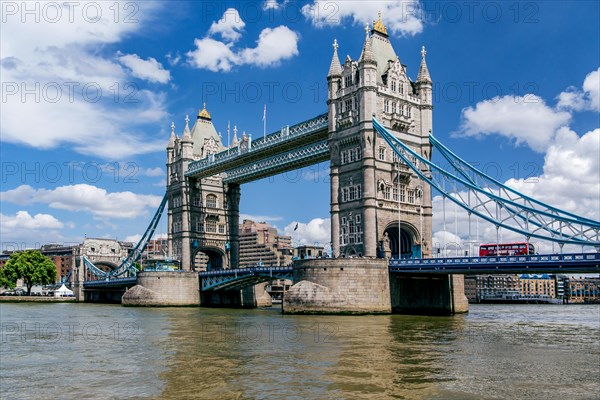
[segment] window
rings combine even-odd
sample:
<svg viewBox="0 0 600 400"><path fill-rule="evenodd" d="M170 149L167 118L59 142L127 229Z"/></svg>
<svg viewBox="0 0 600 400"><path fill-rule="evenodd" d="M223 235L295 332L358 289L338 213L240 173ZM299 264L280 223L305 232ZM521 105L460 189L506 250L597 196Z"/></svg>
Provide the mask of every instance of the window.
<svg viewBox="0 0 600 400"><path fill-rule="evenodd" d="M351 75L347 75L346 77L345 75L345 87L347 88L351 86L352 84L352 77Z"/></svg>
<svg viewBox="0 0 600 400"><path fill-rule="evenodd" d="M356 185L356 198L359 199L362 197L361 185L359 184L360 185Z"/></svg>
<svg viewBox="0 0 600 400"><path fill-rule="evenodd" d="M383 193L385 201L386 200L390 200L390 186L385 186Z"/></svg>
<svg viewBox="0 0 600 400"><path fill-rule="evenodd" d="M391 91L394 92L396 91L396 82L395 80L391 80Z"/></svg>
<svg viewBox="0 0 600 400"><path fill-rule="evenodd" d="M199 232L204 232L204 224L202 220L198 220L196 223L196 231Z"/></svg>
<svg viewBox="0 0 600 400"><path fill-rule="evenodd" d="M351 99L347 99L346 101L345 99L345 110L346 112L351 110L352 108L352 101Z"/></svg>
<svg viewBox="0 0 600 400"><path fill-rule="evenodd" d="M341 223L342 225L346 225L347 221L346 217L342 217L341 219Z"/></svg>
<svg viewBox="0 0 600 400"><path fill-rule="evenodd" d="M215 218L211 217L210 217L206 219L206 232L216 233L217 229L217 222Z"/></svg>
<svg viewBox="0 0 600 400"><path fill-rule="evenodd" d="M356 224L359 225L361 222L361 217L360 215L356 215L355 220L356 220Z"/></svg>
<svg viewBox="0 0 600 400"><path fill-rule="evenodd" d="M346 151L342 151L341 154L342 164L347 164L349 161L348 152Z"/></svg>
<svg viewBox="0 0 600 400"><path fill-rule="evenodd" d="M397 186L394 186L392 191L393 197L392 196L393 200L394 201L398 201L399 195Z"/></svg>
<svg viewBox="0 0 600 400"><path fill-rule="evenodd" d="M400 81L399 86L399 90L400 94L404 94L404 82Z"/></svg>
<svg viewBox="0 0 600 400"><path fill-rule="evenodd" d="M356 161L361 160L362 156L362 152L360 147L359 147L355 149L356 155Z"/></svg>
<svg viewBox="0 0 600 400"><path fill-rule="evenodd" d="M351 163L355 161L355 153L354 149L350 150L349 151L349 162Z"/></svg>
<svg viewBox="0 0 600 400"><path fill-rule="evenodd" d="M220 224L219 227L219 233L224 234L225 232L225 226L224 224Z"/></svg>
<svg viewBox="0 0 600 400"><path fill-rule="evenodd" d="M192 200L192 205L195 206L201 206L200 196L195 194Z"/></svg>
<svg viewBox="0 0 600 400"><path fill-rule="evenodd" d="M386 149L383 147L379 147L378 158L379 160L384 161L385 161L386 158L385 157Z"/></svg>
<svg viewBox="0 0 600 400"><path fill-rule="evenodd" d="M414 203L415 201L415 191L413 190L409 190L408 193L408 203Z"/></svg>
<svg viewBox="0 0 600 400"><path fill-rule="evenodd" d="M344 202L348 201L348 188L346 187L344 188L342 188L342 202Z"/></svg>
<svg viewBox="0 0 600 400"><path fill-rule="evenodd" d="M217 196L210 194L206 196L206 207L211 208L217 208Z"/></svg>
<svg viewBox="0 0 600 400"><path fill-rule="evenodd" d="M384 100L384 112L388 113L390 112L389 108L390 104L389 100Z"/></svg>
<svg viewBox="0 0 600 400"><path fill-rule="evenodd" d="M356 110L358 110L358 101L357 97L354 97L353 99L354 107L352 107Z"/></svg>
<svg viewBox="0 0 600 400"><path fill-rule="evenodd" d="M413 109L409 106L407 106L407 117L410 118L411 116L411 109Z"/></svg>
<svg viewBox="0 0 600 400"><path fill-rule="evenodd" d="M396 113L397 109L396 110L397 104L396 102L392 102L392 107L391 111L392 113Z"/></svg>

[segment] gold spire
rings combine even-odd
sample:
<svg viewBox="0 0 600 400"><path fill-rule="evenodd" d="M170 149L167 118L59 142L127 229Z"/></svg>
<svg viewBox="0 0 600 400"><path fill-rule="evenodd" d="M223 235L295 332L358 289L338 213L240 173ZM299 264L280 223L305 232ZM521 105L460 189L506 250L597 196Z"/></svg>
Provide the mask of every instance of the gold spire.
<svg viewBox="0 0 600 400"><path fill-rule="evenodd" d="M381 11L379 11L378 14L379 19L378 20L373 22L373 31L375 31L383 34L387 36L388 35L386 26L383 25L381 17Z"/></svg>
<svg viewBox="0 0 600 400"><path fill-rule="evenodd" d="M204 101L203 108L203 109L199 111L198 118L207 119L207 120L211 120L211 116L209 112L206 109L206 104Z"/></svg>

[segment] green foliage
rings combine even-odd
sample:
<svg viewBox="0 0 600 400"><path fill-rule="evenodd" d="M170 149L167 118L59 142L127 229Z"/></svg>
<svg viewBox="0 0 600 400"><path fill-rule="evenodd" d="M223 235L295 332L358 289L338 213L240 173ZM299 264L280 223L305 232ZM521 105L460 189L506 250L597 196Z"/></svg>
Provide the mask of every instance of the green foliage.
<svg viewBox="0 0 600 400"><path fill-rule="evenodd" d="M21 252L16 252L11 255L9 260L0 271L0 283L12 288L15 286L17 279L22 278L28 289L27 294L31 294L31 287L34 285L42 285L54 283L56 279L56 268L51 259L45 256L40 252L36 250L28 250Z"/></svg>

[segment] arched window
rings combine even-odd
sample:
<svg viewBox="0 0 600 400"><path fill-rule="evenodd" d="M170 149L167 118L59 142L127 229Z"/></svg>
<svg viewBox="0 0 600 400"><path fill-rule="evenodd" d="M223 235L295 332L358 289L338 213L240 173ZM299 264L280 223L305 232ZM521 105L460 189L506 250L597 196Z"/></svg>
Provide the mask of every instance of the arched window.
<svg viewBox="0 0 600 400"><path fill-rule="evenodd" d="M212 194L210 194L206 196L206 207L211 208L217 208L217 196Z"/></svg>

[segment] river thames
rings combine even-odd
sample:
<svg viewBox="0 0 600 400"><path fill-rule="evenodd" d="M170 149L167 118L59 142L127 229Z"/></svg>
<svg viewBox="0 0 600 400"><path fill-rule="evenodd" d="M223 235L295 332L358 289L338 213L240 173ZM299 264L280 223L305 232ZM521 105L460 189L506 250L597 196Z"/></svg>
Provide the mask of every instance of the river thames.
<svg viewBox="0 0 600 400"><path fill-rule="evenodd" d="M389 316L284 316L278 308L247 310L197 308L130 308L117 305L1 303L0 394L5 399L192 399L592 399L600 399L600 305L472 305L469 314L451 317Z"/></svg>

